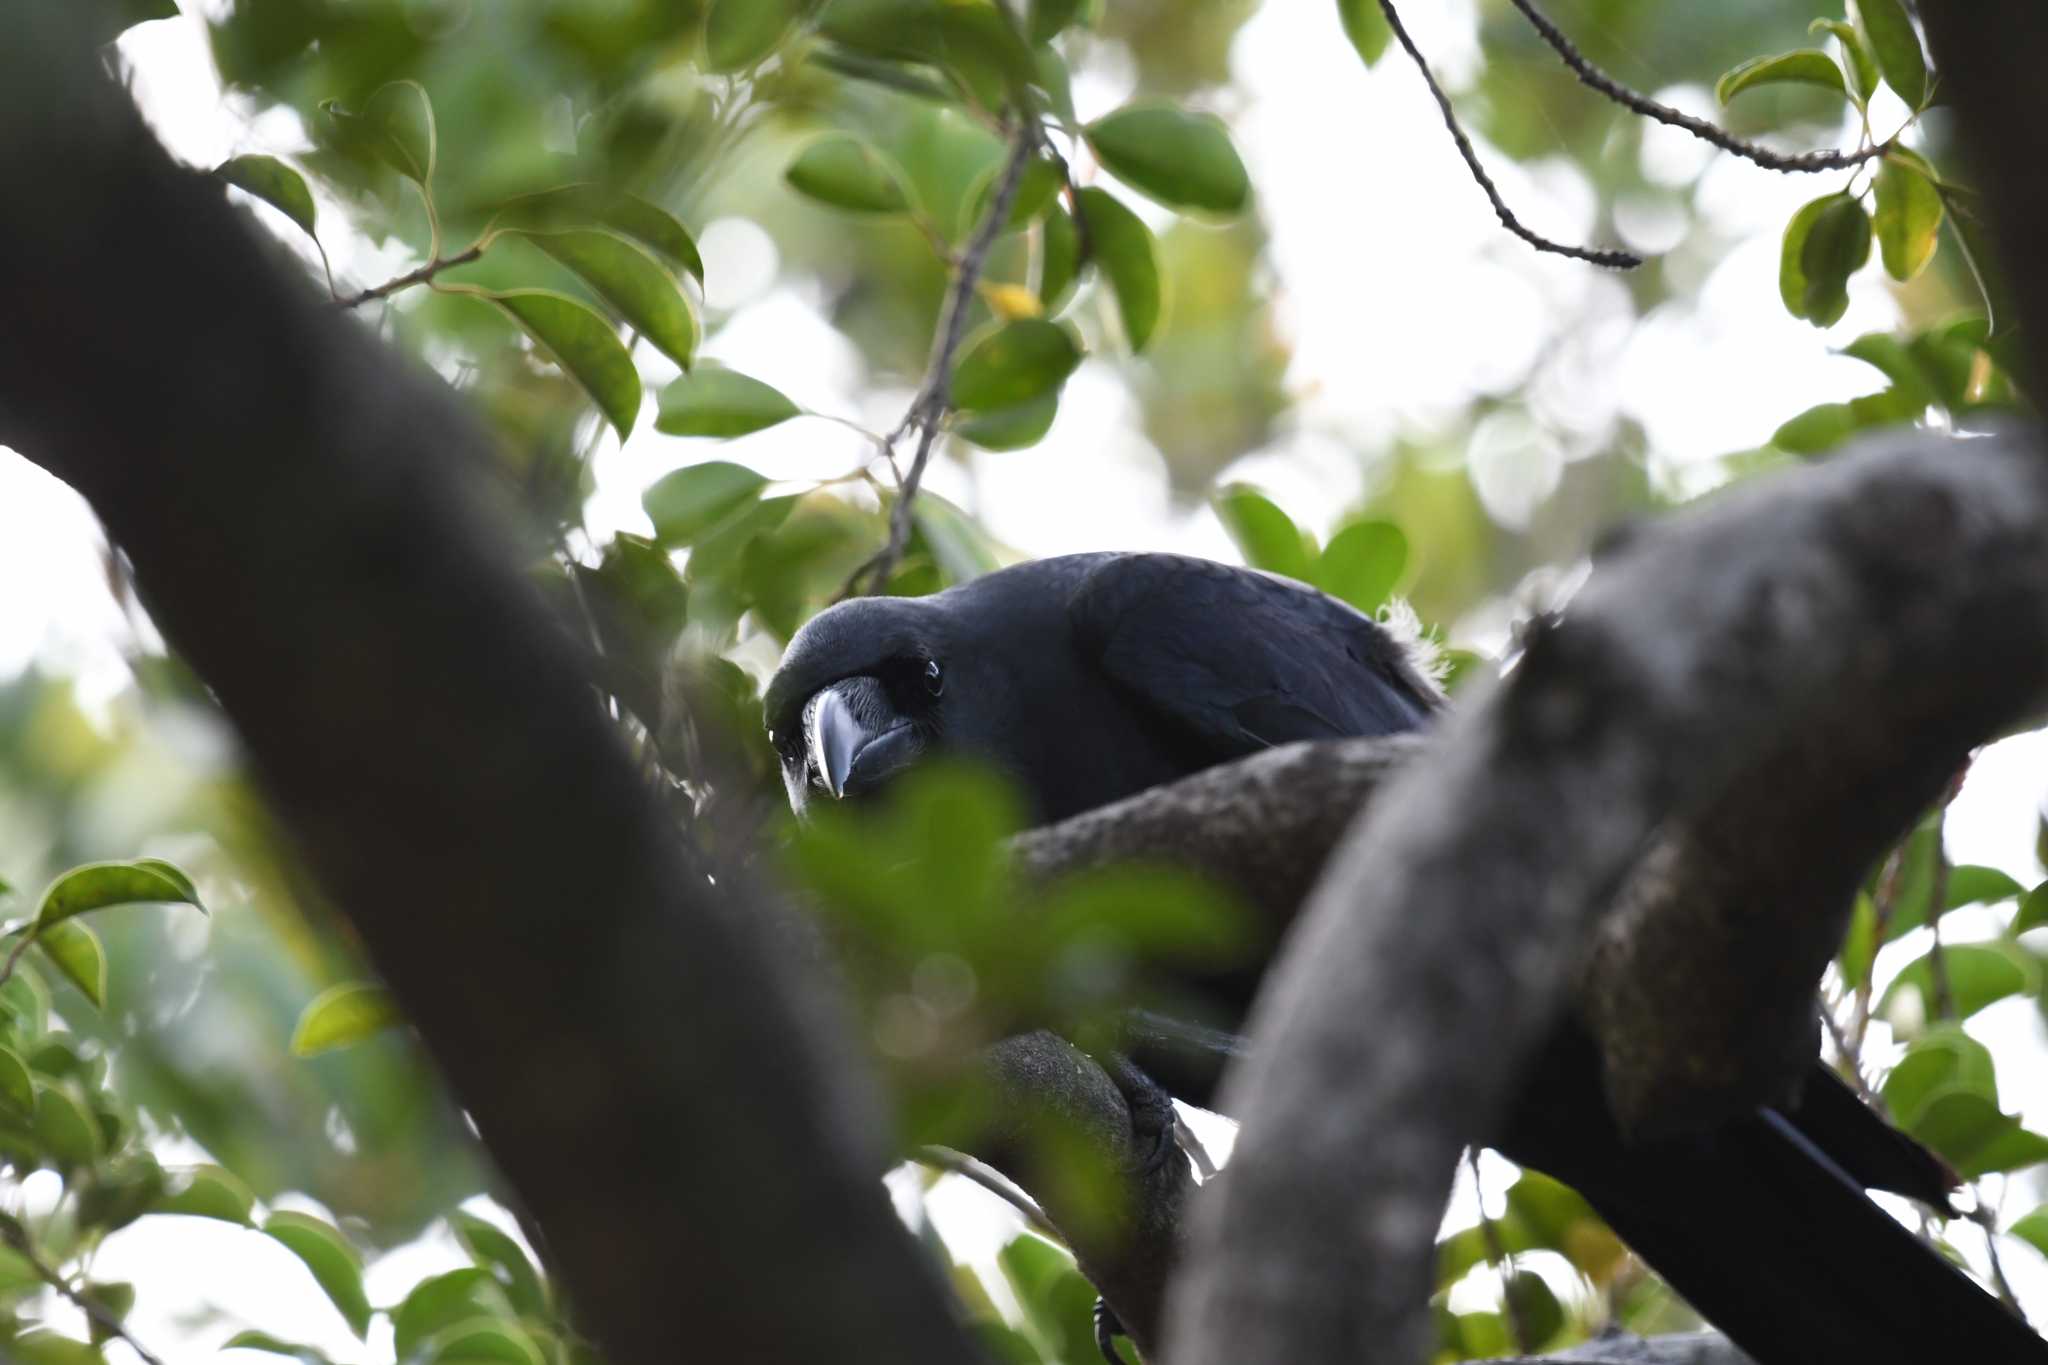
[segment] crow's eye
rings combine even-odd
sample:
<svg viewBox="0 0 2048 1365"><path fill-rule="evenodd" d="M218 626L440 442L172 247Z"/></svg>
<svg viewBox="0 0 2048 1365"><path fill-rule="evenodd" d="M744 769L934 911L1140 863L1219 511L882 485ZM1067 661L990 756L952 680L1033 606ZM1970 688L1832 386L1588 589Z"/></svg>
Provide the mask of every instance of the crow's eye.
<svg viewBox="0 0 2048 1365"><path fill-rule="evenodd" d="M926 661L922 674L924 687L927 695L935 699L942 695L944 688L944 677L942 668L939 662L935 659Z"/></svg>

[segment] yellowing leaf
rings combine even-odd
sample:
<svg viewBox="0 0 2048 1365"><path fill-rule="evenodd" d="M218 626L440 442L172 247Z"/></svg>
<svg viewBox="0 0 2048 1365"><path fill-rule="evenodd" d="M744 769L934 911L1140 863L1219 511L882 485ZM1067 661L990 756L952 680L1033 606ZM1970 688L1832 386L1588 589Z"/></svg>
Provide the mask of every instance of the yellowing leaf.
<svg viewBox="0 0 2048 1365"><path fill-rule="evenodd" d="M402 1021L402 1016L384 988L369 982L346 982L326 989L305 1007L297 1021L290 1047L295 1056L306 1057L352 1045Z"/></svg>

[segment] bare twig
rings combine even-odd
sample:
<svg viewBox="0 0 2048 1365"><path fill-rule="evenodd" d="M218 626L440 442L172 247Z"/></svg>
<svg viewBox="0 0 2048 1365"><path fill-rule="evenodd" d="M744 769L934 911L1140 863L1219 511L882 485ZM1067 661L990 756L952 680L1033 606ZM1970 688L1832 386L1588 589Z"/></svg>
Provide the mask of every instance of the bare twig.
<svg viewBox="0 0 2048 1365"><path fill-rule="evenodd" d="M351 309L368 302L383 298L414 285L430 282L443 271L478 260L485 251L487 245L481 241L459 253L445 258L437 257L417 269L351 296L336 300L336 306L343 309Z"/></svg>
<svg viewBox="0 0 2048 1365"><path fill-rule="evenodd" d="M912 1158L919 1163L968 1179L1013 1206L1036 1233L1062 1246L1066 1245L1065 1237L1028 1193L1000 1172L971 1156L951 1148L935 1145L918 1147Z"/></svg>
<svg viewBox="0 0 2048 1365"><path fill-rule="evenodd" d="M1836 1019L1830 1003L1823 994L1817 1001L1819 1018L1840 1055L1841 1063L1837 1070L1852 1086L1862 1100L1882 1115L1888 1116L1888 1109L1880 1094L1872 1087L1864 1073L1860 1050Z"/></svg>
<svg viewBox="0 0 2048 1365"><path fill-rule="evenodd" d="M147 1349L131 1335L119 1319L81 1294L56 1270L44 1261L31 1242L23 1225L13 1217L0 1217L0 1240L22 1257L40 1279L83 1312L98 1330L127 1344L146 1365L163 1365L163 1361Z"/></svg>
<svg viewBox="0 0 2048 1365"><path fill-rule="evenodd" d="M1510 0L1582 83L1631 111L1656 122L1681 129L1721 149L1767 169L1792 173L1807 173L1850 168L1883 155L1892 145L1892 140L1865 146L1853 151L1828 150L1786 155L1736 136L1714 124L1658 102L1618 82L1591 63L1547 16L1530 0Z"/></svg>
<svg viewBox="0 0 2048 1365"><path fill-rule="evenodd" d="M918 444L891 511L889 535L884 547L850 575L841 597L881 590L901 558L911 532L914 501L942 423L950 408L951 370L964 334L973 298L990 250L1006 226L1025 167L1044 136L1034 119L1020 113L1012 133L1010 153L987 211L958 258L938 326L927 373L903 420L887 439L890 447L915 430Z"/></svg>
<svg viewBox="0 0 2048 1365"><path fill-rule="evenodd" d="M1527 229L1507 206L1460 125L1447 96L1433 76L1426 61L1404 27L1391 0L1379 0L1390 29L1421 74L1470 173L1488 197L1503 226L1537 250L1616 269L1634 269L1643 263L1642 258L1627 251L1569 246Z"/></svg>

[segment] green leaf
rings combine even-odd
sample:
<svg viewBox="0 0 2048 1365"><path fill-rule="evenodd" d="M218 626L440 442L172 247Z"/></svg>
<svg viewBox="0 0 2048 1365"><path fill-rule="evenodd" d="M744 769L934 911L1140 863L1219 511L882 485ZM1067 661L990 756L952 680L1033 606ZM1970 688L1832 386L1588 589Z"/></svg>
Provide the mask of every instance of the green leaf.
<svg viewBox="0 0 2048 1365"><path fill-rule="evenodd" d="M1014 406L1056 391L1081 361L1081 352L1067 329L1045 319L1020 319L995 326L967 344L951 376L951 396L955 406L966 411L985 411Z"/></svg>
<svg viewBox="0 0 2048 1365"><path fill-rule="evenodd" d="M291 1342L261 1331L251 1329L239 1332L221 1345L221 1350L250 1350L296 1358L310 1365L328 1365L328 1358L317 1347Z"/></svg>
<svg viewBox="0 0 2048 1365"><path fill-rule="evenodd" d="M403 1018L385 987L371 983L358 981L337 984L321 992L304 1008L296 1024L290 1046L294 1056L307 1057L349 1046L401 1022Z"/></svg>
<svg viewBox="0 0 2048 1365"><path fill-rule="evenodd" d="M517 1241L496 1225L473 1214L458 1210L449 1217L450 1225L474 1261L490 1275L517 1312L536 1317L547 1317L551 1311L546 1290L540 1274Z"/></svg>
<svg viewBox="0 0 2048 1365"><path fill-rule="evenodd" d="M785 180L793 189L821 203L850 212L889 214L907 212L910 203L901 169L889 157L867 141L848 133L828 133L811 141L785 171Z"/></svg>
<svg viewBox="0 0 2048 1365"><path fill-rule="evenodd" d="M35 920L38 932L74 916L99 909L129 904L182 903L201 908L191 881L178 869L158 859L132 862L103 862L77 866L58 877L43 894Z"/></svg>
<svg viewBox="0 0 2048 1365"><path fill-rule="evenodd" d="M1017 230L1044 212L1065 181L1058 166L1048 158L1036 157L1027 162L1021 172L1004 230ZM977 178L973 190L963 199L972 209L964 216L970 227L981 222L991 206L997 184L1004 169L1004 161L995 161Z"/></svg>
<svg viewBox="0 0 2048 1365"><path fill-rule="evenodd" d="M988 450L1007 451L1033 446L1046 435L1057 415L1059 399L1055 392L1012 406L969 415L952 426L953 433Z"/></svg>
<svg viewBox="0 0 2048 1365"><path fill-rule="evenodd" d="M718 73L735 72L751 66L773 52L793 25L802 7L800 0L714 0L705 23L705 69Z"/></svg>
<svg viewBox="0 0 2048 1365"><path fill-rule="evenodd" d="M1889 333L1875 332L1859 337L1842 349L1842 354L1861 360L1877 369L1887 377L1902 401L1918 413L1939 401L1934 386L1924 368L1905 343Z"/></svg>
<svg viewBox="0 0 2048 1365"><path fill-rule="evenodd" d="M657 542L666 547L689 546L736 513L756 502L769 481L751 469L727 461L709 461L675 470L651 485L642 496L643 507L653 524Z"/></svg>
<svg viewBox="0 0 2048 1365"><path fill-rule="evenodd" d="M912 516L918 535L950 582L960 583L993 571L1001 566L976 522L950 501L922 491L913 505Z"/></svg>
<svg viewBox="0 0 2048 1365"><path fill-rule="evenodd" d="M1996 1104L1977 1093L1951 1089L1931 1097L1910 1129L1911 1134L1946 1159L1959 1175L1972 1180L1991 1173L2014 1170L2048 1161L2048 1138L2023 1129L2018 1119L2000 1112Z"/></svg>
<svg viewBox="0 0 2048 1365"><path fill-rule="evenodd" d="M133 1308L136 1292L134 1284L123 1282L98 1282L86 1286L80 1293L80 1297L98 1311L89 1318L89 1332L93 1344L97 1346L114 1337L115 1333L111 1327L102 1325L104 1320L116 1324L123 1322Z"/></svg>
<svg viewBox="0 0 2048 1365"><path fill-rule="evenodd" d="M992 3L947 3L939 5L936 16L943 47L943 66L958 79L973 101L992 111L1015 99L1024 88L1038 81L1038 67L1022 34L1014 25L1007 10Z"/></svg>
<svg viewBox="0 0 2048 1365"><path fill-rule="evenodd" d="M806 53L808 61L851 79L869 82L934 102L951 103L954 99L953 92L938 81L918 70L889 59L848 50L826 40L815 45Z"/></svg>
<svg viewBox="0 0 2048 1365"><path fill-rule="evenodd" d="M272 1213L260 1230L290 1250L306 1267L359 1339L365 1337L372 1312L363 1288L361 1260L353 1245L332 1225L320 1219L288 1210Z"/></svg>
<svg viewBox="0 0 2048 1365"><path fill-rule="evenodd" d="M408 79L390 82L371 94L361 113L353 113L335 101L325 101L321 105L345 149L378 160L426 188L434 175L437 152L437 133L431 100L421 83Z"/></svg>
<svg viewBox="0 0 2048 1365"><path fill-rule="evenodd" d="M1306 537L1284 511L1254 489L1240 484L1224 486L1211 500L1225 528L1251 566L1306 582L1313 581L1314 572Z"/></svg>
<svg viewBox="0 0 2048 1365"><path fill-rule="evenodd" d="M1851 89L1859 105L1866 103L1875 93L1879 83L1879 73L1868 47L1853 25L1844 20L1814 19L1809 26L1809 33L1828 32L1837 39L1843 51L1844 63L1850 78Z"/></svg>
<svg viewBox="0 0 2048 1365"><path fill-rule="evenodd" d="M1867 892L1859 891L1854 899L1850 923L1837 959L1845 981L1851 988L1861 988L1868 979L1876 947L1875 907L1871 897Z"/></svg>
<svg viewBox="0 0 2048 1365"><path fill-rule="evenodd" d="M1366 613L1377 611L1392 595L1407 563L1409 542L1398 526L1386 521L1358 521L1345 526L1333 535L1314 567L1312 581L1315 586Z"/></svg>
<svg viewBox="0 0 2048 1365"><path fill-rule="evenodd" d="M102 1153L104 1144L100 1127L87 1106L69 1087L69 1083L58 1084L36 1083L32 1130L37 1143L60 1169L91 1165Z"/></svg>
<svg viewBox="0 0 2048 1365"><path fill-rule="evenodd" d="M1129 209L1108 192L1093 186L1079 190L1079 212L1085 222L1094 258L1115 293L1126 338L1134 353L1143 351L1152 336L1161 312L1161 284L1156 245L1150 229Z"/></svg>
<svg viewBox="0 0 2048 1365"><path fill-rule="evenodd" d="M520 235L579 276L632 327L685 370L691 368L698 338L697 323L677 281L650 251L622 235L596 229L544 233L530 232Z"/></svg>
<svg viewBox="0 0 2048 1365"><path fill-rule="evenodd" d="M638 371L610 323L587 305L554 291L524 288L490 294L488 299L512 318L547 355L582 386L624 440L629 435L637 419L642 393Z"/></svg>
<svg viewBox="0 0 2048 1365"><path fill-rule="evenodd" d="M1939 1024L1911 1043L1904 1057L1889 1071L1882 1088L1882 1097L1895 1122L1910 1130L1928 1105L1938 1094L1959 1090L1977 1094L1995 1103L1998 1095L1993 1060L1988 1050L1955 1024Z"/></svg>
<svg viewBox="0 0 2048 1365"><path fill-rule="evenodd" d="M608 226L640 242L666 257L701 283L704 277L704 266L694 239L677 218L661 207L636 196L622 194L614 197L605 207L601 220Z"/></svg>
<svg viewBox="0 0 2048 1365"><path fill-rule="evenodd" d="M171 1182L152 1206L151 1212L200 1217L253 1227L254 1196L247 1186L229 1171L215 1165L199 1165L170 1172Z"/></svg>
<svg viewBox="0 0 2048 1365"><path fill-rule="evenodd" d="M35 1105L34 1082L28 1066L16 1052L0 1046L0 1107L19 1115L29 1115Z"/></svg>
<svg viewBox="0 0 2048 1365"><path fill-rule="evenodd" d="M692 375L675 380L661 391L655 427L660 432L680 436L736 437L759 431L801 415L802 409L775 388L743 374L708 363Z"/></svg>
<svg viewBox="0 0 2048 1365"><path fill-rule="evenodd" d="M422 1365L545 1365L544 1356L532 1339L514 1324L487 1317L478 1317L442 1330L422 1346L418 1358Z"/></svg>
<svg viewBox="0 0 2048 1365"><path fill-rule="evenodd" d="M316 233L317 207L306 182L298 172L277 158L265 155L250 154L234 157L218 166L214 173L220 179L262 200L282 212L310 237Z"/></svg>
<svg viewBox="0 0 2048 1365"><path fill-rule="evenodd" d="M1901 0L1858 0L1857 7L1861 28L1874 59L1886 82L1916 111L1925 105L1928 91L1927 66L1919 37Z"/></svg>
<svg viewBox="0 0 2048 1365"><path fill-rule="evenodd" d="M1083 0L1030 0L1026 29L1028 40L1035 45L1049 42L1072 23L1082 8Z"/></svg>
<svg viewBox="0 0 2048 1365"><path fill-rule="evenodd" d="M2043 1205L2017 1220L2006 1229L2007 1234L2027 1242L2044 1256L2048 1256L2048 1205Z"/></svg>
<svg viewBox="0 0 2048 1365"><path fill-rule="evenodd" d="M35 935L36 946L68 980L72 982L95 1007L104 1007L108 988L108 967L105 951L97 935L82 923L66 921L38 929Z"/></svg>
<svg viewBox="0 0 2048 1365"><path fill-rule="evenodd" d="M1220 120L1167 105L1146 104L1121 108L1085 127L1084 133L1101 162L1116 175L1155 200L1171 207L1234 214L1243 209L1251 193L1248 176Z"/></svg>
<svg viewBox="0 0 2048 1365"><path fill-rule="evenodd" d="M2048 923L2048 881L2044 881L2027 894L2021 903L2013 921L2012 932L2018 934Z"/></svg>
<svg viewBox="0 0 2048 1365"><path fill-rule="evenodd" d="M1991 867L1965 864L1954 866L1950 871L1946 886L1945 909L1953 909L1972 904L1994 904L2021 897L2026 889L2005 872Z"/></svg>
<svg viewBox="0 0 2048 1365"><path fill-rule="evenodd" d="M2040 969L2033 956L2012 944L1950 944L1940 949L1956 1017L1964 1020L1991 1004L2012 995L2033 992L2039 985ZM1881 998L1878 1012L1889 1020L1907 990L1917 991L1925 1016L1932 1018L1938 1000L1931 952L1902 969Z"/></svg>
<svg viewBox="0 0 2048 1365"><path fill-rule="evenodd" d="M1346 35L1360 57L1368 67L1373 66L1385 52L1392 39L1392 31L1385 18L1379 0L1337 0L1339 16Z"/></svg>
<svg viewBox="0 0 2048 1365"><path fill-rule="evenodd" d="M611 192L589 184L571 184L514 199L501 207L493 225L499 229L542 232L582 229L596 223L635 240L702 282L705 270L695 241L675 216L652 202L632 195Z"/></svg>
<svg viewBox="0 0 2048 1365"><path fill-rule="evenodd" d="M483 1268L468 1267L421 1279L391 1313L393 1328L393 1351L399 1361L413 1360L424 1342L441 1330L482 1317L510 1316L511 1308L495 1279Z"/></svg>
<svg viewBox="0 0 2048 1365"><path fill-rule="evenodd" d="M1074 283L1080 267L1080 241L1077 227L1065 210L1055 207L1047 212L1041 224L1040 275L1037 292L1047 314L1056 312Z"/></svg>
<svg viewBox="0 0 2048 1365"><path fill-rule="evenodd" d="M1868 259L1872 235L1870 219L1857 198L1837 193L1802 209L1792 222L1806 225L1798 244L1799 307L1793 313L1823 328L1835 324L1847 309L1847 280ZM1787 279L1781 263L1781 291L1787 290ZM1788 227L1787 250L1792 246L1793 229Z"/></svg>
<svg viewBox="0 0 2048 1365"><path fill-rule="evenodd" d="M1914 278L1935 253L1944 210L1942 200L1934 184L1908 162L1894 157L1885 157L1875 176L1875 228L1884 267L1893 278L1903 281Z"/></svg>
<svg viewBox="0 0 2048 1365"><path fill-rule="evenodd" d="M1522 1326L1531 1349L1543 1350L1563 1327L1566 1321L1564 1309L1540 1274L1517 1270L1508 1276L1504 1285L1504 1301L1513 1306L1513 1320Z"/></svg>
<svg viewBox="0 0 2048 1365"><path fill-rule="evenodd" d="M1799 209L1788 222L1782 241L1779 280L1781 299L1785 308L1794 318L1807 318L1807 277L1803 264L1804 251L1814 225L1822 213L1842 196L1831 195L1810 202Z"/></svg>
<svg viewBox="0 0 2048 1365"><path fill-rule="evenodd" d="M1817 49L1801 49L1790 52L1754 58L1726 72L1715 85L1716 100L1725 105L1744 90L1770 84L1794 83L1818 86L1847 96L1841 69L1826 53Z"/></svg>
<svg viewBox="0 0 2048 1365"><path fill-rule="evenodd" d="M5 1356L10 1365L107 1365L98 1347L37 1328L12 1338L4 1343Z"/></svg>
<svg viewBox="0 0 2048 1365"><path fill-rule="evenodd" d="M1862 425L1854 409L1848 403L1828 402L1812 407L1781 424L1771 438L1773 444L1788 452L1801 455L1815 455L1832 448L1857 431Z"/></svg>

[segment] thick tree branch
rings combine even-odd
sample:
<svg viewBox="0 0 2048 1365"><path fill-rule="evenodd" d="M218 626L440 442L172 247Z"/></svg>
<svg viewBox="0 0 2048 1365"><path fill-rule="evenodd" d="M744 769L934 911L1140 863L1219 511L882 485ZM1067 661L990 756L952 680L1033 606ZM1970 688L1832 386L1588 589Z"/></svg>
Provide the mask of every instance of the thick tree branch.
<svg viewBox="0 0 2048 1365"><path fill-rule="evenodd" d="M84 492L133 563L155 618L217 695L284 819L424 1038L511 1184L543 1228L583 1325L617 1362L671 1362L682 1340L707 1358L839 1362L848 1355L929 1363L970 1357L941 1286L903 1232L882 1192L880 1126L852 1059L830 1044L817 988L761 944L759 901L725 878L715 897L595 708L575 654L525 582L477 477L493 454L454 396L317 296L207 177L174 167L103 72L79 28L94 6L34 5L16 15L0 51L0 182L20 190L0 214L0 437Z"/></svg>
<svg viewBox="0 0 2048 1365"><path fill-rule="evenodd" d="M1524 1052L1547 1032L1588 931L1658 835L1795 768L1809 734L1831 735L1838 775L1805 788L1814 800L1926 781L2042 700L2048 680L2048 468L2029 431L1969 442L1897 433L1827 465L1747 486L1640 535L1597 574L1562 624L1540 636L1496 696L1460 717L1426 759L1404 770L1340 847L1253 1014L1254 1053L1226 1090L1226 1106L1247 1118L1230 1174L1198 1211L1189 1266L1176 1282L1167 1354L1181 1365L1240 1359L1422 1359L1432 1241L1459 1150L1501 1114ZM1785 810L1794 827L1821 823L1818 809Z"/></svg>

